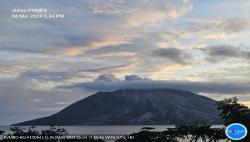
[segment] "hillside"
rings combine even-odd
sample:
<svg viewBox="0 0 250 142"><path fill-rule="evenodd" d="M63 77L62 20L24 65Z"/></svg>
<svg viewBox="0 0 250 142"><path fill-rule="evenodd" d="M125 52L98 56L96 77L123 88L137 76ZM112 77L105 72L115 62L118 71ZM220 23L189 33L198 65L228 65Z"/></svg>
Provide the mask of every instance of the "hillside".
<svg viewBox="0 0 250 142"><path fill-rule="evenodd" d="M133 89L124 89L111 92L100 92L83 99L67 107L61 111L53 115L46 117L24 122L16 124L14 125L47 125L51 124L56 125L146 125L144 124L153 125L170 125L174 124L196 122L194 121L217 124L221 121L218 116L218 112L215 105L216 101L209 98L186 91L181 90L161 89L149 89L145 90Z"/></svg>

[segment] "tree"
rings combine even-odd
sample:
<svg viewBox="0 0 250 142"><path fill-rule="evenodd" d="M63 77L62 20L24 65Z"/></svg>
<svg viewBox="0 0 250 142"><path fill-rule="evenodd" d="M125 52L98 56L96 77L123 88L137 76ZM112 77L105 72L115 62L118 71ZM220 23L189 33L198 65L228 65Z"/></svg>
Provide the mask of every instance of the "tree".
<svg viewBox="0 0 250 142"><path fill-rule="evenodd" d="M249 129L250 127L250 110L247 106L241 105L243 104L238 103L238 99L235 97L226 99L223 100L218 102L217 105L218 110L222 111L221 112L220 115L221 117L224 121L224 125L227 126L233 123L240 123L244 125ZM250 140L250 135L249 132L245 139L237 142L245 142Z"/></svg>
<svg viewBox="0 0 250 142"><path fill-rule="evenodd" d="M1 135L6 132L1 130L0 131L0 135Z"/></svg>

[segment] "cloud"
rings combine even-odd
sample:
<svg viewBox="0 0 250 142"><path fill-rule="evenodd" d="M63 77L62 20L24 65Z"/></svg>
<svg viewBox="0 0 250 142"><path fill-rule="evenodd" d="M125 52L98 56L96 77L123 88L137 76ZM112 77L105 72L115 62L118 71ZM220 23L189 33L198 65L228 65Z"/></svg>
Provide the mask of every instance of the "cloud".
<svg viewBox="0 0 250 142"><path fill-rule="evenodd" d="M86 90L85 91L76 89L70 90L57 89L47 90L41 90L38 86L37 82L33 79L23 78L18 78L11 80L0 80L0 111L1 109L0 116L0 125L7 125L19 122L46 116L50 115L59 111L63 108L74 102L79 100L93 93Z"/></svg>
<svg viewBox="0 0 250 142"><path fill-rule="evenodd" d="M112 19L108 22L104 20L101 20L88 11L89 9L89 5L83 1L79 0L73 2L69 2L64 0L60 1L52 2L48 0L44 0L43 2L33 2L29 0L24 0L21 4L18 0L14 0L14 2L1 2L1 14L3 14L0 24L2 28L0 28L1 32L6 36L0 36L1 51L9 51L53 54L58 54L60 50L64 51L68 48L77 47L83 47L88 45L92 47L102 47L108 45L112 45L117 44L109 38L106 39L105 37L113 36L106 26L108 26L114 29L116 27L115 23ZM49 12L64 13L66 18L57 20L31 19L10 19L10 14L9 14L13 7L31 8L36 7L42 7L48 9ZM69 55L77 54L76 52L72 51ZM27 33L24 37L22 33ZM109 42L109 44L104 42ZM93 21L95 22L88 22Z"/></svg>
<svg viewBox="0 0 250 142"><path fill-rule="evenodd" d="M192 58L193 60L192 56L180 49L174 48L165 48L163 49L157 49L153 51L153 55L156 57L159 57L167 61L178 64L184 65L192 63Z"/></svg>
<svg viewBox="0 0 250 142"><path fill-rule="evenodd" d="M211 20L197 21L196 21L192 27L195 30L199 29L200 30L215 31L219 31L223 32L227 34L231 34L244 31L245 30L250 28L249 23L250 23L249 19L245 17L242 17L238 16L240 17L236 17L224 18Z"/></svg>
<svg viewBox="0 0 250 142"><path fill-rule="evenodd" d="M221 97L226 97L237 94L246 101L249 99L249 95L250 87L248 83L244 83L220 82L213 81L203 82L199 81L195 82L189 81L161 80L154 80L143 78L139 76L134 74L126 75L124 80L117 77L111 74L102 74L92 81L86 81L82 83L79 83L68 86L62 86L52 89L48 90L44 90L40 88L35 79L23 78L18 78L11 80L0 80L0 98L1 96L0 103L1 112L0 115L0 124L4 125L41 117L49 115L59 111L70 104L98 91L111 91L119 89L129 88L138 89L177 89L188 90L196 93L200 93L214 98L214 94Z"/></svg>
<svg viewBox="0 0 250 142"><path fill-rule="evenodd" d="M112 82L119 82L120 80L113 75L111 74L103 74L99 76L98 77L95 81L100 82L98 81Z"/></svg>
<svg viewBox="0 0 250 142"><path fill-rule="evenodd" d="M65 86L65 88L77 88L88 89L98 91L112 91L114 90L127 88L134 89L177 89L186 90L199 93L216 94L239 94L243 95L245 94L249 94L250 90L250 85L245 83L241 83L237 82L237 83L230 82L206 81L208 82L196 81L185 81L163 80L158 80L142 79L138 76L132 75L133 76L128 79L128 75L125 80L117 81L114 76L111 76L112 79L106 80L96 80L88 82L85 82L69 86Z"/></svg>
<svg viewBox="0 0 250 142"><path fill-rule="evenodd" d="M221 30L226 32L227 34L239 32L243 31L250 28L249 24L250 22L248 18L244 18L237 17L233 18L227 18L216 23L210 23L211 29L221 29Z"/></svg>
<svg viewBox="0 0 250 142"><path fill-rule="evenodd" d="M177 0L178 1L172 0L167 1L161 0L156 0L153 2L149 0L136 0L132 1L120 0L112 1L114 0L88 0L89 3L91 11L96 14L113 15L127 15L132 13L137 12L141 10L151 9L155 9L159 8L161 10L168 8L175 8L180 7L186 4L190 4L191 1Z"/></svg>
<svg viewBox="0 0 250 142"><path fill-rule="evenodd" d="M78 47L68 48L62 51L62 54L65 56L75 56L79 55L83 52L88 52L88 51L97 49L106 47L111 46L116 46L126 44L130 44L131 42L127 40L122 39L110 38L105 38L100 40L94 41L90 43L84 47Z"/></svg>
<svg viewBox="0 0 250 142"><path fill-rule="evenodd" d="M220 32L212 32L210 33L205 33L200 36L200 38L207 40L212 39L222 39L227 38L228 35L226 33Z"/></svg>
<svg viewBox="0 0 250 142"><path fill-rule="evenodd" d="M21 3L16 0L13 2L2 1L0 5L0 12L2 16L0 30L2 34L0 36L0 59L5 61L1 64L0 74L13 78L21 75L26 72L31 72L35 70L41 70L41 74L44 74L42 78L46 78L55 72L64 72L68 71L71 77L71 71L75 72L79 68L93 69L94 67L98 68L101 73L115 73L120 71L120 74L129 74L134 73L142 59L143 54L141 50L151 50L155 48L156 38L149 41L152 31L156 36L155 27L171 20L175 20L189 12L192 8L192 1L174 0L169 1L161 0L157 0L153 2L149 0L144 0L126 1L120 0L116 1L110 0L88 0L84 1L80 0L69 2L65 0L57 1L52 2L48 0L41 2L33 2L29 0L25 0ZM65 14L65 18L56 20L30 19L10 20L9 12L14 7L36 7L42 6L50 11L57 12ZM53 64L45 69L46 62ZM6 56L13 57L9 60L5 60ZM166 43L168 37L165 37L163 42ZM103 53L98 58L98 52ZM117 66L117 68L109 68L113 66ZM42 70L46 70L47 76ZM36 73L32 76L40 76ZM63 78L56 81L64 81ZM24 58L22 60L14 57Z"/></svg>
<svg viewBox="0 0 250 142"><path fill-rule="evenodd" d="M9 54L11 58L4 58L0 64L0 78L3 77L9 77L11 78L19 76L22 73L35 68L38 70L39 69L47 70L51 68L55 65L55 58L51 58L37 55L37 56L33 57L35 56L31 54L26 54L22 55L14 53L10 53L12 54Z"/></svg>
<svg viewBox="0 0 250 142"><path fill-rule="evenodd" d="M236 47L228 45L217 45L219 46L214 46L208 47L201 49L207 56L206 60L213 62L217 62L224 61L228 59L240 59L249 60L250 58L250 51L244 50L240 47Z"/></svg>
<svg viewBox="0 0 250 142"><path fill-rule="evenodd" d="M31 118L38 118L36 111L42 114L42 110L57 110L65 104L79 98L86 92L74 92L76 88L86 88L86 90L109 90L130 87L163 87L180 88L200 92L231 94L239 93L246 94L248 86L240 81L249 82L249 62L249 47L241 48L228 46L218 49L206 45L219 45L223 44L234 45L249 45L248 39L249 35L249 13L245 2L220 2L234 6L227 9L216 8L208 11L209 5L219 3L214 1L208 2L189 0L79 0L72 1L64 0L56 1L46 0L40 1L20 0L2 0L0 4L0 62L0 81L4 86L0 87L1 103L6 103L1 110L6 109L6 118L2 122L27 116ZM55 20L29 19L15 20L10 18L10 10L14 7L43 7L51 11L65 14L65 18ZM209 82L170 81L172 80L191 80L190 75L205 81L214 79L226 81L225 79L236 82L234 86L230 83L213 81ZM209 59L215 58L217 62L230 59L231 64L220 63L215 66L207 66L204 55ZM66 86L76 84L74 90L57 90L56 86ZM191 49L194 45L205 48L203 50ZM20 103L25 104L32 104L21 109L22 105L14 105ZM237 12L242 10L246 11L246 16ZM120 79L127 74L131 74L126 76L124 80ZM73 97L65 95L73 93ZM48 100L49 106L44 106ZM98 74L106 74L99 77ZM58 101L57 105L51 105ZM236 7L243 5L240 9ZM149 79L160 79L161 81ZM225 87L229 88L227 93ZM20 81L20 77L25 79ZM232 66L236 64L241 66ZM31 110L34 105L35 109Z"/></svg>
<svg viewBox="0 0 250 142"><path fill-rule="evenodd" d="M34 69L26 70L19 74L18 76L22 78L26 78L28 79L35 80L40 88L45 90L52 89L55 87L63 85L68 85L74 83L80 82L92 79L96 76L100 74L104 74L97 79L100 80L105 80L112 79L112 75L109 74L112 73L120 75L118 74L123 74L123 72L132 72L134 67L134 63L126 63L124 64L114 65L102 67L84 68L74 68L76 69L70 68L66 68L66 70L54 70Z"/></svg>
<svg viewBox="0 0 250 142"><path fill-rule="evenodd" d="M34 79L40 80L55 81L59 81L67 79L70 75L72 73L68 72L58 71L57 72L55 71L39 70L28 70L30 71L23 72L20 76L22 77Z"/></svg>
<svg viewBox="0 0 250 142"><path fill-rule="evenodd" d="M178 33L176 33L176 31L167 30L167 31L162 32L155 34L153 34L151 38L155 39L156 41L156 45L161 48L165 48L172 47L180 48L181 46L179 42L181 39Z"/></svg>
<svg viewBox="0 0 250 142"><path fill-rule="evenodd" d="M175 19L186 14L186 13L192 9L192 2L180 0L175 1L173 0L168 1L158 0L153 1L147 0L139 0L129 1L117 0L119 1L108 0L102 1L104 0L95 0L93 1L91 0L90 4L90 8L94 14L105 15L109 15L121 17L125 17L124 19L126 25L133 28L135 27L146 26L161 22L167 19Z"/></svg>
<svg viewBox="0 0 250 142"><path fill-rule="evenodd" d="M199 19L191 20L187 23L189 23L189 28L185 29L187 30L180 35L184 38L196 38L206 40L216 39L215 40L221 39L225 39L235 37L237 34L245 32L249 30L250 28L249 24L250 22L249 18L242 16L243 17L240 16L236 17L227 17L223 18L207 19Z"/></svg>
<svg viewBox="0 0 250 142"><path fill-rule="evenodd" d="M132 81L141 80L145 80L137 75L126 75L125 78L126 81Z"/></svg>

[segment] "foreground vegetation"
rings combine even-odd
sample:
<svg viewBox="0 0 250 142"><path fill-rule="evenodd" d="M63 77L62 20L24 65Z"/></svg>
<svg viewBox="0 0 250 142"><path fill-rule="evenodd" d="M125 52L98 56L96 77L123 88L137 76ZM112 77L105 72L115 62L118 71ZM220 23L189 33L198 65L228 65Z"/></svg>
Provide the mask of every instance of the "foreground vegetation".
<svg viewBox="0 0 250 142"><path fill-rule="evenodd" d="M220 112L220 116L224 121L224 125L225 127L221 128L213 128L208 124L202 124L198 123L178 125L174 128L169 128L164 131L160 132L153 131L154 128L146 127L142 128L140 132L128 135L123 138L116 140L116 142L177 142L182 141L185 139L191 142L196 142L199 140L205 142L212 142L227 141L231 141L226 137L224 129L228 125L234 123L240 123L244 125L248 128L250 128L250 109L243 105L238 103L238 99L235 97L233 98L225 99L221 101L216 104L218 109L221 113ZM6 139L0 140L0 142L45 142L43 141L50 142L64 142L68 141L77 142L104 142L103 140L97 139L87 138L79 140L80 139L70 139L72 140L61 139L58 137L53 137L53 139L46 139L48 140L40 139L11 139L13 135L14 136L36 136L40 137L61 136L61 137L70 135L65 129L52 126L47 130L43 130L39 131L32 127L27 130L23 129L25 128L15 127L11 128L12 133L7 135L10 139ZM247 137L239 142L249 142L250 138L249 132ZM3 131L0 131L0 135L4 133Z"/></svg>
<svg viewBox="0 0 250 142"><path fill-rule="evenodd" d="M34 128L36 127L31 127L27 129L19 127L14 127L9 129L13 132L11 134L7 134L4 139L0 140L0 142L105 142L105 141L98 139L96 140L92 138L78 139L63 139L67 136L69 136L69 133L63 128L53 126L49 126L51 127L47 130L43 130L39 131ZM27 137L31 137L32 135L32 139ZM2 132L3 134L3 131Z"/></svg>
<svg viewBox="0 0 250 142"><path fill-rule="evenodd" d="M116 140L116 142L177 142L185 140L189 140L191 142L196 142L199 140L211 142L217 142L220 140L226 140L227 139L224 133L224 129L216 128L211 128L211 125L194 123L195 124L185 125L180 125L175 127L177 128L170 128L165 131L159 132L155 132L150 130L144 129L138 133L132 134L122 139ZM130 137L132 137L135 139L130 139Z"/></svg>

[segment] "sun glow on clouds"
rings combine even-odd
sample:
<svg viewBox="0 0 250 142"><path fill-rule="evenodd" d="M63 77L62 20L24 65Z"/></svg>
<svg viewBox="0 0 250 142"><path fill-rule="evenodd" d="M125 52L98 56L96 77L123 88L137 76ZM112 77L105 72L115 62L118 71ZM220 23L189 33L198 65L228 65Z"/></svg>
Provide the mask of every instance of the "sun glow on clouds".
<svg viewBox="0 0 250 142"><path fill-rule="evenodd" d="M171 81L171 79L176 80L186 80L188 76L180 75L177 77L175 76L177 76L176 74L177 72L181 72L181 70L185 70L184 71L189 68L193 68L192 67L191 65L183 66L179 64L162 64L160 65L150 72L150 74L149 78L156 80L166 80L170 79ZM195 79L196 79L200 80L201 78L196 77Z"/></svg>
<svg viewBox="0 0 250 142"><path fill-rule="evenodd" d="M56 67L63 68L65 73L74 70L80 66L87 66L84 64L78 64L77 62L87 63L91 64L98 63L97 66L101 64L100 59L109 67L115 66L126 67L138 74L147 74L156 78L166 78L170 75L174 78L178 78L182 76L178 70L188 71L191 77L193 72L187 69L187 65L171 63L164 64L162 60L149 54L158 48L168 49L169 48L177 48L181 50L189 50L190 58L194 56L198 56L199 61L194 62L191 66L195 67L195 70L204 70L203 67L207 62L202 52L198 53L195 48L209 48L211 44L220 44L225 41L228 42L232 37L236 38L242 36L241 32L249 30L249 22L246 15L237 17L231 17L230 16L210 18L209 12L201 17L194 12L201 10L193 4L202 3L195 1L185 1L181 0L173 1L164 1L158 0L153 2L148 0L144 1L137 0L135 1L116 1L108 0L104 1L96 0L93 1L89 0L86 7L78 7L86 10L84 14L79 14L80 18L75 20L82 26L71 27L72 30L68 30L69 22L66 18L59 27L65 27L65 32L57 33L62 41L68 41L70 44L65 45L52 42L48 39L43 39L53 47L47 49L47 53L54 54L61 56L61 60L53 60L55 67L51 66L46 68L42 60L35 63L40 65L40 67L33 65L21 67L25 61L19 63L15 66L11 66L7 70L4 66L0 71L3 76L10 75L14 72L13 76L17 77L19 73L32 70L35 68L44 69L52 71L57 71ZM33 45L35 49L28 49L21 47L18 48L12 47L6 51L33 52L40 49L38 41L37 45ZM124 72L117 72L113 69L105 69L101 73L111 71L115 74L121 74L132 73L127 69L123 69ZM88 52L97 50L103 53L89 55ZM50 28L56 25L43 25L44 27L48 26ZM99 74L92 72L93 77ZM91 21L91 26L85 21ZM152 76L150 70L155 70ZM127 57L127 61L120 59ZM12 59L14 63L18 61ZM189 79L185 75L183 78ZM177 61L172 58L171 61ZM195 78L204 78L198 76ZM70 36L64 36L69 34L70 32ZM63 34L61 38L59 34ZM21 42L21 38L17 41ZM77 64L74 68L73 64ZM150 72L143 72L147 70ZM117 63L119 61L122 63Z"/></svg>
<svg viewBox="0 0 250 142"><path fill-rule="evenodd" d="M162 21L167 17L166 13L165 13L161 11L143 11L142 13L138 13L129 17L128 18L127 22L128 26L133 28L134 27L138 27L142 26L146 24L150 25L158 23Z"/></svg>
<svg viewBox="0 0 250 142"><path fill-rule="evenodd" d="M116 46L126 44L130 44L131 42L127 40L123 40L114 38L104 38L104 39L92 42L84 47L76 47L68 48L64 50L63 51L63 55L66 56L76 56L81 54L81 53L89 51L110 46Z"/></svg>
<svg viewBox="0 0 250 142"><path fill-rule="evenodd" d="M242 103L244 105L249 107L250 109L250 101L243 101L239 102Z"/></svg>

